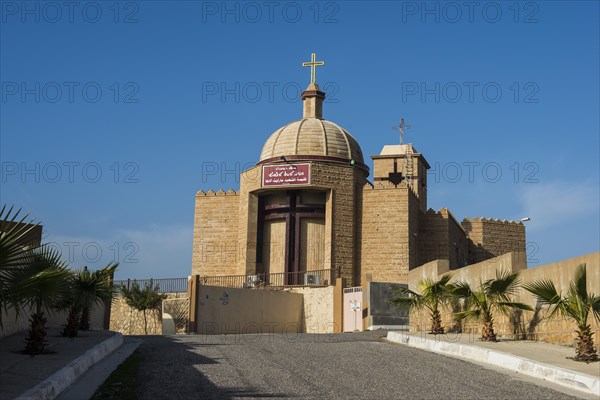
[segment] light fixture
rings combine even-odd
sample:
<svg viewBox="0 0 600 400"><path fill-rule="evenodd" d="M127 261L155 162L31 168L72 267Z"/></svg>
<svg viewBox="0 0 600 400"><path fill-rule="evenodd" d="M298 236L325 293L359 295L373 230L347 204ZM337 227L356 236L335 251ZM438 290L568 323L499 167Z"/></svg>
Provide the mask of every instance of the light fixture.
<svg viewBox="0 0 600 400"><path fill-rule="evenodd" d="M289 165L291 169L296 170L297 168L297 166L293 164L292 164L288 161L284 155L282 155L281 157L280 155L280 160L284 162Z"/></svg>
<svg viewBox="0 0 600 400"><path fill-rule="evenodd" d="M522 222L530 221L530 217L525 217L520 220Z"/></svg>

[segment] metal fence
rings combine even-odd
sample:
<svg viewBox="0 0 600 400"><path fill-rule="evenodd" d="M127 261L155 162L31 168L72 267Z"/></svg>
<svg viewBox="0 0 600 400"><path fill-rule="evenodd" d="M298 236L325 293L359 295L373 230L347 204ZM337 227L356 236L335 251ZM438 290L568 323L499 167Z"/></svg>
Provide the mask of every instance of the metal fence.
<svg viewBox="0 0 600 400"><path fill-rule="evenodd" d="M335 284L335 279L340 276L338 269L324 269L324 270L278 273L262 273L247 275L213 276L200 277L200 282L202 285L238 288L270 288L293 287L316 286L327 286Z"/></svg>
<svg viewBox="0 0 600 400"><path fill-rule="evenodd" d="M188 279L186 276L185 278L176 278L154 279L137 279L117 280L113 281L113 285L118 288L124 286L128 289L130 289L134 283L139 284L140 288L144 288L145 286L150 284L154 287L158 286L158 291L161 293L187 293Z"/></svg>

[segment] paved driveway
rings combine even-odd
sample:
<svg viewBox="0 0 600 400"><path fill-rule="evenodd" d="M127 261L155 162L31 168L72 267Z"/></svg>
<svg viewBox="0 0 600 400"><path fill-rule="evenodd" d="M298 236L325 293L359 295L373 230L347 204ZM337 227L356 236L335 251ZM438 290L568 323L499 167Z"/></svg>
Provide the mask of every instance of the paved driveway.
<svg viewBox="0 0 600 400"><path fill-rule="evenodd" d="M331 399L565 399L572 398L564 394L459 360L381 341L381 332L332 335L291 334L287 336L279 335L200 336L143 337L145 342L138 350L143 356L139 378L139 399L237 399L260 398Z"/></svg>

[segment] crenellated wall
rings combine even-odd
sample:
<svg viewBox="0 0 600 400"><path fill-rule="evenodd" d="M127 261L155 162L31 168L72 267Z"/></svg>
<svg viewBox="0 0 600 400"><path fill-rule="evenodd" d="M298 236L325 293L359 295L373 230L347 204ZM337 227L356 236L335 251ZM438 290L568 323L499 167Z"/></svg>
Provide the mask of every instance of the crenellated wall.
<svg viewBox="0 0 600 400"><path fill-rule="evenodd" d="M238 273L237 266L240 256L241 250L237 240L239 220L240 196L233 189L226 192L220 190L216 192L211 190L207 192L199 191L196 196L192 264L192 274L207 275L233 275Z"/></svg>
<svg viewBox="0 0 600 400"><path fill-rule="evenodd" d="M461 224L469 239L469 264L480 262L512 251L522 253L526 251L525 225L521 222L482 218L477 217L473 219L465 218Z"/></svg>

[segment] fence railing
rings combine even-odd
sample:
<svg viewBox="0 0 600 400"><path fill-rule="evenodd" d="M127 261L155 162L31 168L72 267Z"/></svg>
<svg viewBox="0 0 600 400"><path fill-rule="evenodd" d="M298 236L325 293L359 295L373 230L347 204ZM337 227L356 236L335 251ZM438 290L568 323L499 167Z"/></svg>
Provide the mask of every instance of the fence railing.
<svg viewBox="0 0 600 400"><path fill-rule="evenodd" d="M278 273L260 273L248 275L208 276L200 277L200 282L202 285L238 288L270 288L293 287L316 286L327 286L335 284L335 279L340 276L338 269L324 269L324 270Z"/></svg>
<svg viewBox="0 0 600 400"><path fill-rule="evenodd" d="M124 286L128 289L130 289L134 282L137 282L142 289L151 282L153 286L158 286L159 292L162 293L183 293L187 292L188 281L187 277L183 278L175 278L153 279L138 279L116 280L113 281L113 285L118 288Z"/></svg>

